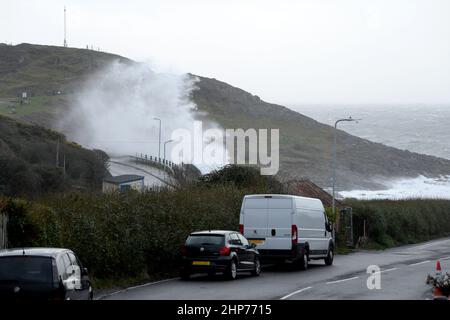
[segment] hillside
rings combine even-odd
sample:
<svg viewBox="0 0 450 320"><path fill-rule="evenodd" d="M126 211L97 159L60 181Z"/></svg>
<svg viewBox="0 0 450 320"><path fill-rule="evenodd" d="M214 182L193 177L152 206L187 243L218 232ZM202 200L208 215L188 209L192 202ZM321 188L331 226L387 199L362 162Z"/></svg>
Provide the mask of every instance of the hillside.
<svg viewBox="0 0 450 320"><path fill-rule="evenodd" d="M107 157L103 152L86 150L74 143L67 141L63 135L41 127L20 122L0 115L0 194L13 195L37 195L49 192L64 191L72 188L91 189L100 189L102 179L107 174L105 163ZM59 149L59 167L56 166L58 147ZM64 158L65 160L65 173L64 170Z"/></svg>
<svg viewBox="0 0 450 320"><path fill-rule="evenodd" d="M18 119L35 122L50 128L55 119L70 106L70 102L76 95L78 85L91 74L109 62L118 59L127 63L134 63L123 57L89 50L23 44L16 46L0 45L0 113ZM226 128L280 128L280 150L281 162L279 176L283 181L298 177L307 177L323 187L331 186L331 151L334 129L282 106L268 103L249 93L214 79L199 77L198 90L193 92L192 97L199 110L207 112L209 118L213 119ZM419 174L426 176L437 176L441 174L450 174L450 161L438 158L400 150L353 136L339 130L338 135L338 189L361 188L373 188L382 186L384 181L396 177L413 177ZM34 96L35 106L12 107L17 101L16 95L24 90L30 90Z"/></svg>
<svg viewBox="0 0 450 320"><path fill-rule="evenodd" d="M282 106L268 103L263 101L258 97L218 80L201 77L198 83L199 90L193 92L193 98L200 110L208 112L209 116L226 128L280 128L280 176L282 180L287 180L302 177L307 177L323 187L329 187L331 183L331 163L333 136L334 128L316 121L299 113ZM337 172L338 189L353 188L371 188L382 187L384 181L396 177L414 177L420 174L426 176L437 176L450 173L450 161L448 160L397 149L356 137L338 129Z"/></svg>
<svg viewBox="0 0 450 320"><path fill-rule="evenodd" d="M119 60L124 62L130 60L116 55L90 50L48 46L42 46L27 44L22 44L14 46L9 46L4 44L0 44L0 96L14 97L23 91L28 91L37 96L48 96L53 95L57 92L66 93L72 93L76 91L76 85L87 77L94 71L114 60Z"/></svg>

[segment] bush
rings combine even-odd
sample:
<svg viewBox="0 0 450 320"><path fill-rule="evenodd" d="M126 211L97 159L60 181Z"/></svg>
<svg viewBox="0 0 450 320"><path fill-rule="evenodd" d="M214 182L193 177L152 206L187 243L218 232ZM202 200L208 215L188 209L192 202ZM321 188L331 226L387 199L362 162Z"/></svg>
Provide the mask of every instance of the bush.
<svg viewBox="0 0 450 320"><path fill-rule="evenodd" d="M8 214L9 220L7 225L8 243L8 247L22 247L33 246L33 239L37 238L36 231L36 226L31 220L31 216L29 215L30 209L30 205L27 201L19 199L7 199L2 201L3 203L0 209Z"/></svg>
<svg viewBox="0 0 450 320"><path fill-rule="evenodd" d="M162 190L143 193L90 194L84 193L60 194L32 203L19 200L9 200L10 205L5 208L12 218L10 226L10 246L44 246L69 248L78 254L83 263L88 267L96 278L111 278L134 277L142 275L174 270L179 256L179 249L189 233L197 230L220 229L237 230L239 223L239 215L242 198L245 194L271 191L254 188L237 188L232 184L200 186L194 184L175 190Z"/></svg>
<svg viewBox="0 0 450 320"><path fill-rule="evenodd" d="M32 197L40 196L46 193L58 190L63 190L71 188L84 188L90 190L100 190L103 178L108 174L107 170L108 156L100 150L87 150L68 142L63 135L40 127L19 122L12 119L0 116L0 194L9 196ZM56 165L56 152L59 143L59 163ZM66 175L62 174L64 163L66 168Z"/></svg>
<svg viewBox="0 0 450 320"><path fill-rule="evenodd" d="M429 240L438 237L450 235L450 201L446 200L373 200L366 201L347 200L346 203L353 208L354 219L353 217L355 239L363 235L363 225L366 220L366 236L373 242L382 247L390 247L396 245L412 243Z"/></svg>
<svg viewBox="0 0 450 320"><path fill-rule="evenodd" d="M227 165L219 170L212 171L212 172L203 176L199 179L201 184L211 185L230 184L230 183L238 187L248 188L255 187L269 190L273 193L282 193L286 191L281 183L273 176L264 176L260 174L258 167L254 166Z"/></svg>

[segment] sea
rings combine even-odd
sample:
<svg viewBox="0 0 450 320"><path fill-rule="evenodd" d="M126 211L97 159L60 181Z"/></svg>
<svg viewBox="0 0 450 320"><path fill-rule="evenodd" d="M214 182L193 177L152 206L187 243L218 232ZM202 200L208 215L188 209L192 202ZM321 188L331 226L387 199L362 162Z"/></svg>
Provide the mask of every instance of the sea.
<svg viewBox="0 0 450 320"><path fill-rule="evenodd" d="M450 160L450 105L434 105L418 104L415 105L289 105L291 109L332 127L337 119L351 117L355 119L361 119L356 122L344 122L339 124L339 128L351 134L365 139L401 149L436 156ZM419 175L415 178L409 179L396 179L387 183L385 190L346 190L340 192L341 197L350 197L362 199L394 199L417 198L431 198L450 199L450 176L443 175L437 178L429 178Z"/></svg>

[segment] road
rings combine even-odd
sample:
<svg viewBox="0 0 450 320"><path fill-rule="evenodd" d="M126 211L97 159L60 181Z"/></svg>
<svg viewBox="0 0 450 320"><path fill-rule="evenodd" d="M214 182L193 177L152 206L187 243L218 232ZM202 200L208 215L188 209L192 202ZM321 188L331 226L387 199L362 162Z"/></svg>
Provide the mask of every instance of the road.
<svg viewBox="0 0 450 320"><path fill-rule="evenodd" d="M148 187L168 186L168 184L164 181L168 181L170 186L173 182L169 175L165 175L163 171L155 167L148 166L141 164L137 164L133 161L133 157L127 156L121 157L115 157L110 159L110 166L109 170L112 175L115 176L127 174L134 174L144 176L144 184Z"/></svg>
<svg viewBox="0 0 450 320"><path fill-rule="evenodd" d="M272 266L266 267L260 277L253 277L243 274L236 281L227 281L218 276L211 278L201 275L195 277L188 281L183 281L177 278L162 281L124 290L105 297L104 299L136 300L181 299L191 300L240 299L353 299L424 299L431 298L431 287L425 284L427 274L434 274L436 260L440 259L443 270L450 270L450 238L446 238L415 245L404 246L381 251L362 251L345 255L336 255L333 266L325 266L322 261L312 261L309 269L305 271L294 270L288 266ZM371 265L379 265L381 272L375 274L380 276L381 288L369 290L366 284L369 276L366 268Z"/></svg>

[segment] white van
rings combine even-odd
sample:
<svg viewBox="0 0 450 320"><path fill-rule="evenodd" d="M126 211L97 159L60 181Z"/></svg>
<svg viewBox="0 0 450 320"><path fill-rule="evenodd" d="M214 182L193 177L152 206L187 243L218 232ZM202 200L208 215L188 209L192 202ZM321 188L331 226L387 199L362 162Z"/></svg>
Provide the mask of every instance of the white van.
<svg viewBox="0 0 450 320"><path fill-rule="evenodd" d="M332 265L334 254L334 243L332 237L332 228L327 219L323 205L319 199L302 197L290 195L265 194L246 195L243 200L240 215L240 232L252 243L256 244L262 258L266 261L281 260L294 262L302 269L306 269L310 259L323 259L327 265Z"/></svg>

